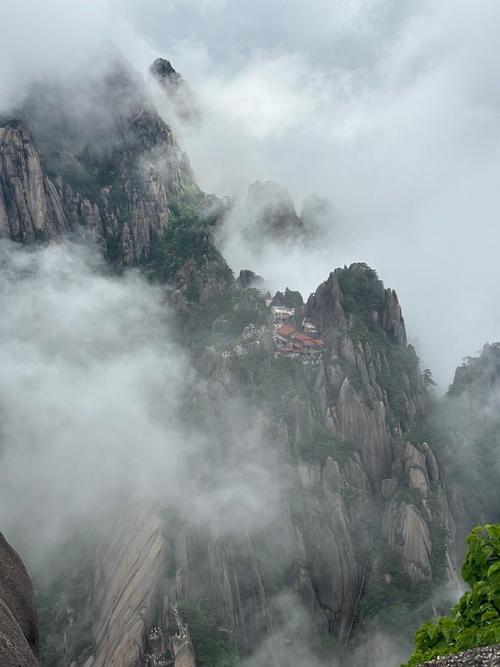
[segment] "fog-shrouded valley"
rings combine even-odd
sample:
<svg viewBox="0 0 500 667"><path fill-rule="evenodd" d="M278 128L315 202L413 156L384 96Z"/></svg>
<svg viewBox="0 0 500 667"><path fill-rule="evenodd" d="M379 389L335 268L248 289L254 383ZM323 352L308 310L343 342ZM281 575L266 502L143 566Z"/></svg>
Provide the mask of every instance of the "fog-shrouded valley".
<svg viewBox="0 0 500 667"><path fill-rule="evenodd" d="M0 38L0 667L416 667L420 665L499 665L500 658L500 321L495 307L500 281L497 256L498 98L495 87L499 61L492 43L500 18L497 4L371 1L312 4L185 0L166 3L98 0L72 6L53 0L41 5L28 0L1 10Z"/></svg>

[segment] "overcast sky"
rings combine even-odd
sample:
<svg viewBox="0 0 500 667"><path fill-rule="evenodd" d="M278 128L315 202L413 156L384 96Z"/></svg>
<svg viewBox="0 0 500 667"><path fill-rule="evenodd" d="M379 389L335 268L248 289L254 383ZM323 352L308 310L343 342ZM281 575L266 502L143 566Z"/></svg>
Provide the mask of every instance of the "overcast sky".
<svg viewBox="0 0 500 667"><path fill-rule="evenodd" d="M153 57L163 54L184 74L204 108L204 122L198 131L179 130L202 188L222 194L237 194L257 179L274 179L288 186L298 207L310 191L329 197L338 214L337 228L320 250L290 262L274 252L253 268L271 274L274 287L297 287L307 294L335 267L359 259L375 267L386 284L398 290L411 337L418 337L421 356L445 387L462 356L475 353L486 340L500 340L500 274L497 205L500 170L500 3L496 0L432 0L314 0L307 4L294 0L94 0L78 3L52 0L42 3L26 1L3 8L0 29L0 98L3 104L19 94L30 78L58 70L86 57L102 40L112 40L142 72ZM244 250L229 260L234 263L246 264Z"/></svg>

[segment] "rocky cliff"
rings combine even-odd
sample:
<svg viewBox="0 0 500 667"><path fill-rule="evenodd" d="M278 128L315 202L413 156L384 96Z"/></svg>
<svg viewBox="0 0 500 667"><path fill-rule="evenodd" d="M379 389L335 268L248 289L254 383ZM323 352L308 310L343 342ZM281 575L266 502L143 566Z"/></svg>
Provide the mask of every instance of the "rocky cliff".
<svg viewBox="0 0 500 667"><path fill-rule="evenodd" d="M230 245L236 244L247 249L249 256L256 255L267 250L269 246L276 244L283 247L292 247L295 243L306 244L318 230L313 216L308 216L307 224L298 215L291 197L286 188L281 184L271 181L258 181L250 185L245 196L232 201L220 233L222 246L226 246L226 242ZM230 249L226 247L226 251L231 253Z"/></svg>
<svg viewBox="0 0 500 667"><path fill-rule="evenodd" d="M500 646L490 646L488 647L480 648L445 657L435 660L429 662L423 663L422 667L498 667L500 664Z"/></svg>
<svg viewBox="0 0 500 667"><path fill-rule="evenodd" d="M299 360L276 359L266 345L234 339L235 351L214 348L200 356L197 379L193 384L189 414L200 415L202 429L214 435L213 474L231 452L229 401L238 395L250 411L258 411L262 432L263 451L272 451L286 480L280 487L280 508L267 526L245 532L244 538L228 529L215 538L189 522L189 514L175 521L171 586L175 586L175 595L197 618L202 612L198 605L207 603L229 643L240 655L252 654L257 646L266 646L259 664L288 665L290 652L305 644L321 656L330 637L341 645L355 645L365 628L383 627L389 618L409 637L423 610L433 610L432 590L455 580L453 561L454 526L443 486L441 472L431 447L412 433L427 410L426 391L414 350L407 345L405 327L395 292L385 289L372 269L359 264L332 273L296 315L313 321L328 343L321 363L306 367ZM289 617L298 608L308 617L307 630L290 626ZM211 484L205 461L202 483Z"/></svg>
<svg viewBox="0 0 500 667"><path fill-rule="evenodd" d="M57 239L84 230L116 265L141 264L152 279L168 282L180 336L195 365L185 398L185 420L194 435L208 436L205 455L191 462L191 476L198 492L214 492L226 474L240 480L257 467L268 474L260 492L271 500L265 520L248 524L246 514L213 526L208 516L200 522L195 494L173 509L159 500L148 506L124 508L113 529L97 546L81 606L66 614L64 664L84 666L166 664L202 667L237 664L239 657L259 655L259 665L287 665L298 653L330 658L354 647L366 630L378 630L390 621L397 633L409 632L432 602L432 590L455 579L452 561L454 526L433 447L417 434L429 406L416 352L407 343L405 325L395 291L385 288L374 271L362 263L334 271L306 302L289 291L278 297L296 303L295 325L312 322L326 343L323 354L312 363L275 356L271 311L253 282L236 282L213 242L214 231L227 205L200 192L169 128L154 109L139 78L119 59L113 58L103 75L90 78L84 90L93 104L57 105L61 89L35 90L13 120L0 127L0 234L22 242ZM298 242L306 233L285 190L273 184L255 184L246 205L265 234ZM68 628L91 609L91 639L81 651ZM168 89L179 82L163 60L153 68ZM56 608L64 597L50 600Z"/></svg>
<svg viewBox="0 0 500 667"><path fill-rule="evenodd" d="M500 343L486 343L478 356L467 357L456 370L454 379L446 395L434 405L428 420L427 431L437 444L441 462L447 476L447 487L457 529L457 556L459 564L463 558L467 534L475 525L500 521L496 487L500 472L498 456L500 425L499 415L500 363Z"/></svg>
<svg viewBox="0 0 500 667"><path fill-rule="evenodd" d="M343 574L332 585L337 604L327 604L327 609L337 609L336 622L340 636L346 636L356 615L372 605L372 596L387 600L395 579L403 573L408 577L409 588L454 577L450 556L453 551L454 525L447 503L438 465L430 446L414 437L413 432L426 411L426 393L414 349L407 345L404 321L395 292L384 288L374 272L365 265L358 264L333 272L309 299L301 315L314 323L328 344L321 367L317 370L309 400L294 409L295 446L299 449L314 433L314 425L323 427L333 445L330 455L300 463L302 484L313 493L315 484L320 483L329 502L335 501L335 510L327 511L328 521L335 517L332 533L337 548L326 547L322 565L336 553L334 570ZM306 541L313 544L321 540L319 532Z"/></svg>
<svg viewBox="0 0 500 667"><path fill-rule="evenodd" d="M38 659L38 625L32 585L27 572L19 556L0 533L0 665L7 667L34 667L39 664Z"/></svg>
<svg viewBox="0 0 500 667"><path fill-rule="evenodd" d="M180 73L175 70L170 61L162 58L157 58L153 63L150 69L151 74L159 85L161 90L165 93L165 100L168 104L170 110L185 123L195 124L200 122L201 118L201 112L198 103L194 94Z"/></svg>
<svg viewBox="0 0 500 667"><path fill-rule="evenodd" d="M126 514L97 554L93 601L95 664L141 664L151 652L148 642L157 627L169 638L179 634L171 606L174 601L187 623L191 636L184 646L193 646L199 665L209 665L218 655L231 661L260 649L261 665L284 665L302 645L324 656L329 638L353 646L365 628L373 628L390 618L401 619L401 632L419 620L418 609L432 608L431 589L452 580L453 524L442 485L441 472L429 444L415 440L411 430L426 410L426 393L414 351L407 346L405 328L395 292L384 289L374 272L363 264L332 273L298 313L316 323L328 345L321 364L305 367L300 360L275 359L271 349L248 342L245 354L215 348L200 355L197 374L190 386L186 408L197 427L212 435L211 466L204 459L191 472L205 490L218 482L218 473L229 456L237 476L239 450L229 403L238 395L247 407L240 417L238 432L248 432L257 418L261 424L257 453L272 452L271 473L280 476L278 508L264 525L242 531L230 526L214 534L195 522L196 511L187 498L181 511L149 507ZM299 608L308 620L297 628L289 621ZM225 310L226 319L213 321L213 328L223 327L231 313ZM203 638L208 632L214 641L207 649ZM235 288L241 300L247 293L246 288ZM241 347L238 334L231 340Z"/></svg>
<svg viewBox="0 0 500 667"><path fill-rule="evenodd" d="M83 231L102 246L111 260L130 265L149 256L152 244L162 239L168 225L170 200L193 182L188 161L177 145L169 127L158 114L149 99L143 82L125 61L113 54L100 76L89 79L84 87L68 91L68 84L55 83L34 89L21 109L11 114L16 118L0 127L0 235L21 242L57 239L64 233ZM68 103L68 95L75 97Z"/></svg>

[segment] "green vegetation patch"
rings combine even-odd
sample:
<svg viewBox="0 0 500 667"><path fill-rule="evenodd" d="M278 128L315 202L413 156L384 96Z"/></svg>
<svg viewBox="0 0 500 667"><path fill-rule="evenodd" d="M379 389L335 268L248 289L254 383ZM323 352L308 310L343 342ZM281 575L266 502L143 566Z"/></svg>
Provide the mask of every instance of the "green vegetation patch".
<svg viewBox="0 0 500 667"><path fill-rule="evenodd" d="M196 358L209 346L213 346L219 351L230 350L240 341L240 337L246 327L251 324L259 326L269 323L270 311L260 293L254 289L241 290L233 286L224 285L219 289L215 289L203 303L192 302L190 308L180 314L182 321L179 322L183 338L183 342L187 344ZM256 376L261 372L256 363L264 362L269 355L261 346L256 346L247 356L234 360L235 372L238 368L242 375L242 380L249 375Z"/></svg>
<svg viewBox="0 0 500 667"><path fill-rule="evenodd" d="M373 329L373 311L380 312L384 306L384 287L375 270L365 266L363 271L346 268L338 272L338 280L343 296L343 304L344 312L349 315L352 314L358 316L364 324Z"/></svg>
<svg viewBox="0 0 500 667"><path fill-rule="evenodd" d="M179 603L178 608L183 618L188 624L189 632L195 653L197 667L234 667L240 664L237 651L229 639L230 633L221 628L218 622L212 606L208 600L202 600L197 603L186 601Z"/></svg>
<svg viewBox="0 0 500 667"><path fill-rule="evenodd" d="M438 657L457 653L477 647L500 643L500 525L496 524L475 527L467 539L468 549L462 569L462 576L472 589L462 596L449 615L440 618L436 621L425 623L415 634L415 650L405 667L416 667L422 663Z"/></svg>
<svg viewBox="0 0 500 667"><path fill-rule="evenodd" d="M170 219L164 237L155 241L150 257L145 261L145 269L148 276L152 279L162 282L171 281L187 260L192 258L198 266L211 260L224 263L212 240L213 229L217 219L217 212L210 213L203 210L203 204L205 196L197 186L193 184L170 202Z"/></svg>
<svg viewBox="0 0 500 667"><path fill-rule="evenodd" d="M337 439L328 429L318 422L315 426L313 431L312 436L309 440L298 443L299 454L304 460L309 461L324 462L329 456L339 463L345 462L353 452L353 445L349 441Z"/></svg>

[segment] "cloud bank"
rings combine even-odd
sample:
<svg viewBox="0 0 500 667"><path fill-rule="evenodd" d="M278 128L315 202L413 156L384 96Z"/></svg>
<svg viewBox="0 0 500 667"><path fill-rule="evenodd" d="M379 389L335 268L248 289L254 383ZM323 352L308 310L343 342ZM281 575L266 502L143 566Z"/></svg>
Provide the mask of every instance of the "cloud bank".
<svg viewBox="0 0 500 667"><path fill-rule="evenodd" d="M44 555L44 548L58 543L68 526L91 519L97 524L121 505L136 501L160 502L182 512L190 522L216 533L237 533L267 524L278 512L278 490L272 453L268 452L260 420L235 399L224 402L224 414L218 420L218 427L210 434L194 427L186 417L193 387L202 395L204 391L183 352L173 340L172 316L162 290L146 283L134 271L119 277L110 274L95 249L69 243L30 251L4 240L0 245L0 417L0 523L7 536L29 542L26 553Z"/></svg>

